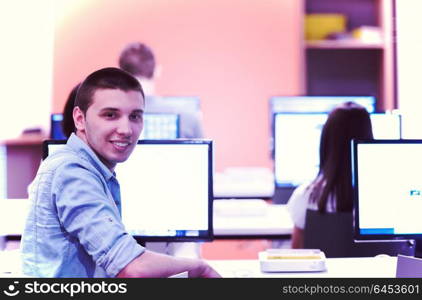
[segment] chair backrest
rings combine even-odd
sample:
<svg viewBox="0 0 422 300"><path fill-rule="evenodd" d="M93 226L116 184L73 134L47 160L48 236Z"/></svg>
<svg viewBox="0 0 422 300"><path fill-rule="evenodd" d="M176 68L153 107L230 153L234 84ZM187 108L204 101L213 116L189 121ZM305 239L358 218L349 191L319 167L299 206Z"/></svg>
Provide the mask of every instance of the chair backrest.
<svg viewBox="0 0 422 300"><path fill-rule="evenodd" d="M311 249L320 249L325 253L326 257L369 257L381 254L385 254L395 256L398 254L410 255L414 256L414 247L408 242L375 242L355 243L353 235L353 217L352 212L322 213L314 210L308 209L306 215L306 221L304 231L304 248Z"/></svg>

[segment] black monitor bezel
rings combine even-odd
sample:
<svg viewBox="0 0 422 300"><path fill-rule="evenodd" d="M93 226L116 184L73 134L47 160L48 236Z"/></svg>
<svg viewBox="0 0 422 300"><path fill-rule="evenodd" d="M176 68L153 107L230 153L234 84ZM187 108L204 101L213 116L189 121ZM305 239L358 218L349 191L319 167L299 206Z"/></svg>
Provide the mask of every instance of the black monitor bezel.
<svg viewBox="0 0 422 300"><path fill-rule="evenodd" d="M360 234L359 217L359 200L358 167L358 146L362 144L422 144L422 140L416 139L407 139L391 140L393 139L367 140L355 139L351 141L352 157L352 174L353 204L353 223L354 239L357 241L368 241L375 240L373 241L390 240L401 240L422 239L422 233L418 234Z"/></svg>
<svg viewBox="0 0 422 300"><path fill-rule="evenodd" d="M45 160L48 156L48 147L49 145L66 144L67 142L67 140L53 139L47 139L42 142L42 160Z"/></svg>
<svg viewBox="0 0 422 300"><path fill-rule="evenodd" d="M208 227L207 234L200 236L146 236L132 235L139 243L152 242L192 242L211 241L214 239L213 224L213 170L214 169L213 162L213 141L209 139L173 139L169 140L139 140L137 144L176 144L178 145L189 144L208 145ZM43 151L43 160L48 156L48 145L55 144L66 144L67 141L63 140L50 140L44 140L42 145Z"/></svg>

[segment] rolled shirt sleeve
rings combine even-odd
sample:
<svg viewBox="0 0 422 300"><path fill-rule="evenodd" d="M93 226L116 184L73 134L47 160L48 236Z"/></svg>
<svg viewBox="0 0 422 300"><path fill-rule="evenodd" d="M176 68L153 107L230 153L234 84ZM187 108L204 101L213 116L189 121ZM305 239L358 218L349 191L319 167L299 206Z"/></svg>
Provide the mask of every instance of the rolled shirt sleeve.
<svg viewBox="0 0 422 300"><path fill-rule="evenodd" d="M129 263L134 259L143 253L145 249L135 241L133 237L127 233L122 223L120 213L112 197L104 180L101 179L101 175L85 168L81 165L69 163L63 165L57 174L66 174L66 176L57 176L57 181L53 186L57 187L57 190L52 190L52 197L55 202L60 223L71 238L76 238L97 265L104 269L108 276L114 277Z"/></svg>

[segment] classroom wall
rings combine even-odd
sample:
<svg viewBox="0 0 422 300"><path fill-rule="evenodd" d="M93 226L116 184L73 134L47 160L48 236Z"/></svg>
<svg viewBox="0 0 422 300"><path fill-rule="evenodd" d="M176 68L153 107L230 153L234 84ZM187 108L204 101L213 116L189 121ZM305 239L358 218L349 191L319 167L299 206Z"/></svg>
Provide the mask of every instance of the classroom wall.
<svg viewBox="0 0 422 300"><path fill-rule="evenodd" d="M301 18L303 4L301 0L121 0L82 0L64 1L57 2L56 16L54 70L53 113L61 111L68 93L75 84L95 69L107 66L117 66L117 56L126 43L134 41L143 41L154 49L161 73L157 81L156 92L162 95L194 95L200 97L203 113L205 135L215 141L215 160L217 172L232 166L247 166L272 167L269 155L269 137L268 98L275 95L293 95L302 93L303 60Z"/></svg>

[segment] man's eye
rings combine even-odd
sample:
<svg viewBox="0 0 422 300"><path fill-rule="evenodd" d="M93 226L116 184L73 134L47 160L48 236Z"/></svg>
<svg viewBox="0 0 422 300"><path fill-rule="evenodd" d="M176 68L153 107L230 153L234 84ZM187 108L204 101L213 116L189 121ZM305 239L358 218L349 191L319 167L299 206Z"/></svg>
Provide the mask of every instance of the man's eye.
<svg viewBox="0 0 422 300"><path fill-rule="evenodd" d="M142 118L143 117L139 114L133 114L132 116L131 114L131 119L134 121L140 121Z"/></svg>
<svg viewBox="0 0 422 300"><path fill-rule="evenodd" d="M104 116L107 118L113 118L117 115L113 112L107 112L103 114L105 115Z"/></svg>

